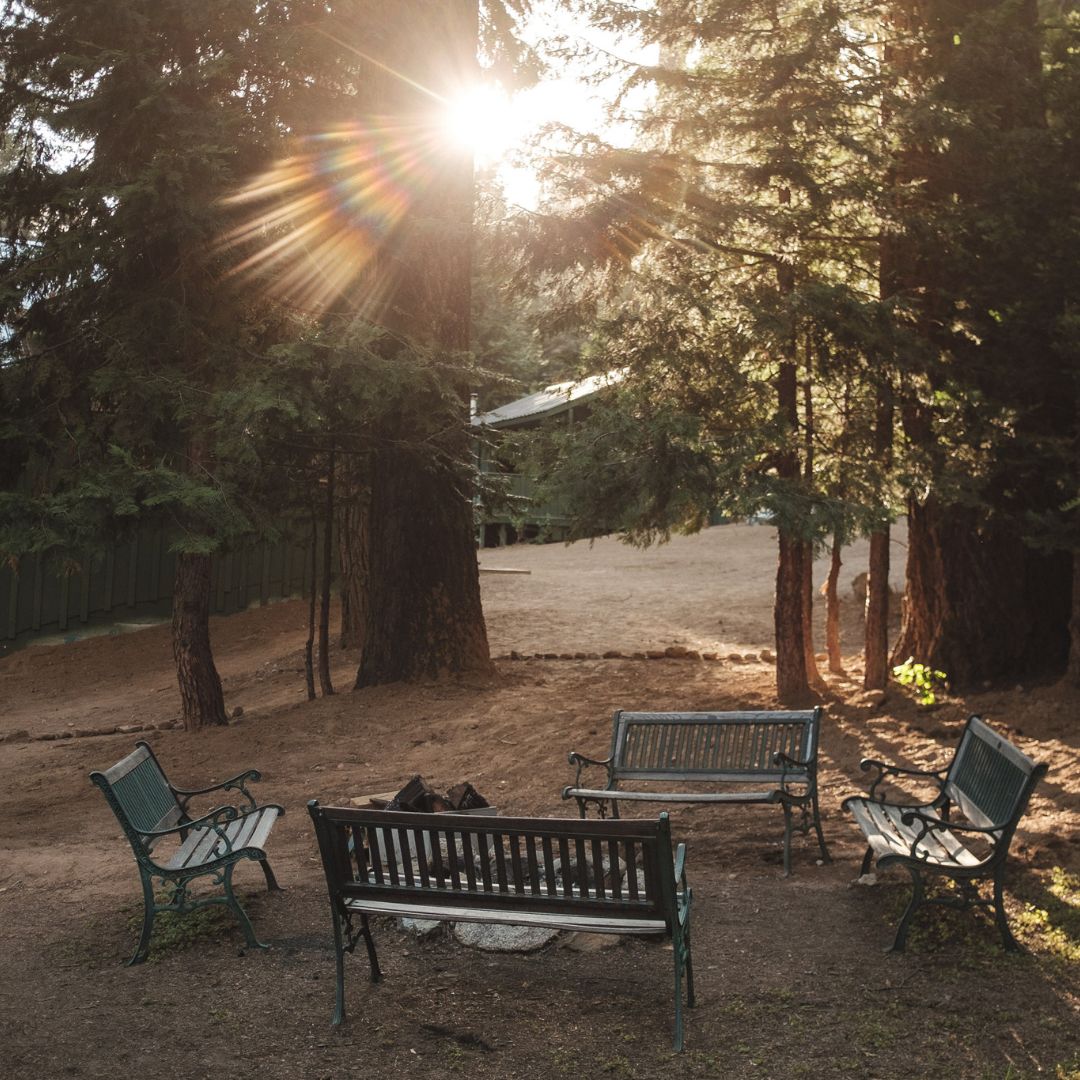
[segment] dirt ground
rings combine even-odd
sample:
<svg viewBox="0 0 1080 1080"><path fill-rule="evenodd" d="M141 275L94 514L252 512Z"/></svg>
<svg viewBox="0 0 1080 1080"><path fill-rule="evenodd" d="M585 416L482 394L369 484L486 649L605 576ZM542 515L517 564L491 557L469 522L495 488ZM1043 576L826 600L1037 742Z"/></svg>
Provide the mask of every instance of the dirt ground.
<svg viewBox="0 0 1080 1080"><path fill-rule="evenodd" d="M565 752L606 753L613 709L717 709L775 705L770 649L774 532L766 526L727 525L643 553L616 543L512 547L482 552L483 568L530 572L481 576L495 672L458 681L349 691L355 660L336 654L337 696L307 703L300 668L306 606L291 601L214 621L213 634L228 705L243 715L231 726L190 736L179 730L72 736L123 725L168 724L178 712L167 627L20 650L0 664L0 828L0 1076L14 1078L146 1076L188 1078L256 1073L265 1078L528 1077L952 1077L963 1078L1080 1077L1080 733L1076 695L1054 686L1026 686L952 698L927 711L897 688L882 702L859 691L859 608L849 584L866 565L863 547L846 552L842 588L848 674L830 677L821 755L824 827L834 862L818 866L816 844L796 837L791 879L781 875L782 814L773 806L671 807L676 838L688 842L698 1007L687 1014L685 1053L671 1055L671 952L647 940L568 937L530 955L472 951L442 935L420 941L388 922L375 926L385 981L372 987L363 957L347 959L347 1024L332 1030L333 962L325 891L305 801L332 803L398 786L416 772L440 789L468 779L506 814L568 815L558 792L573 779ZM863 844L839 801L859 788L864 754L921 766L946 760L968 713L977 712L1050 769L1015 839L1007 905L1025 954L1005 955L985 912L923 911L904 955L884 954L910 887L900 878L855 887ZM142 915L138 877L130 849L88 773L122 758L137 738L148 738L176 784L198 786L254 765L264 773L258 794L287 808L267 847L285 894L267 895L256 866L238 871L241 897L269 951L246 953L231 921L197 918L157 929L151 963L125 968ZM589 659L608 651L645 654L674 645L720 659ZM898 575L903 563L902 533L893 549Z"/></svg>

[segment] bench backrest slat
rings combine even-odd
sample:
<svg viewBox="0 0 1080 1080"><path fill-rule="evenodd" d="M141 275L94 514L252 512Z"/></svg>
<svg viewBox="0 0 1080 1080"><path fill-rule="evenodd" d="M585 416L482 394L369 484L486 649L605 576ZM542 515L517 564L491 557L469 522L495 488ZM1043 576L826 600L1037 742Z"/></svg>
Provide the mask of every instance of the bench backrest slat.
<svg viewBox="0 0 1080 1080"><path fill-rule="evenodd" d="M1037 765L1007 740L996 733L977 717L970 717L946 779L945 793L972 823L983 828L1003 827L1013 821L1022 810L1037 777L1032 778Z"/></svg>
<svg viewBox="0 0 1080 1080"><path fill-rule="evenodd" d="M433 907L479 906L510 911L552 913L604 913L622 918L670 921L676 909L670 830L666 814L658 820L585 821L577 819L512 818L459 814L420 814L319 806L309 802L332 899L360 898L413 901Z"/></svg>
<svg viewBox="0 0 1080 1080"><path fill-rule="evenodd" d="M91 773L91 780L101 788L129 839L137 850L146 850L153 846L145 837L145 833L170 828L180 823L183 818L183 813L175 795L150 747L141 741L134 751L105 771Z"/></svg>
<svg viewBox="0 0 1080 1080"><path fill-rule="evenodd" d="M781 712L651 713L619 711L615 713L611 755L615 776L643 779L695 778L736 779L779 774L783 770L772 761L778 751L798 761L812 761L815 757L821 710ZM799 772L788 765L787 775Z"/></svg>

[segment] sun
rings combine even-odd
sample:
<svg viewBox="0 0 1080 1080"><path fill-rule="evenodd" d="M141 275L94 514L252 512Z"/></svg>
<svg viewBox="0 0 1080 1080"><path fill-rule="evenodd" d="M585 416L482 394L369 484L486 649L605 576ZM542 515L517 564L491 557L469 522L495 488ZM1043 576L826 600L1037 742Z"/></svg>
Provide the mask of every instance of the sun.
<svg viewBox="0 0 1080 1080"><path fill-rule="evenodd" d="M454 144L472 152L478 166L485 167L497 164L510 150L521 142L526 133L527 125L508 94L494 84L478 84L465 89L446 100L442 111L441 126L446 138Z"/></svg>

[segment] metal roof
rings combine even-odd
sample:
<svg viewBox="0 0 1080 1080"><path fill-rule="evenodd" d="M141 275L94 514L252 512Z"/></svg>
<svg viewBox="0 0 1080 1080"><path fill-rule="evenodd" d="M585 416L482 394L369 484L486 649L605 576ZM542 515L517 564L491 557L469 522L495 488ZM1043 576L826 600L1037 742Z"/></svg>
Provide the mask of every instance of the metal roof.
<svg viewBox="0 0 1080 1080"><path fill-rule="evenodd" d="M542 390L516 400L473 418L472 423L477 426L504 427L526 419L535 419L562 411L575 402L591 398L607 387L621 382L625 375L625 369L618 369L575 381L569 381L553 384Z"/></svg>

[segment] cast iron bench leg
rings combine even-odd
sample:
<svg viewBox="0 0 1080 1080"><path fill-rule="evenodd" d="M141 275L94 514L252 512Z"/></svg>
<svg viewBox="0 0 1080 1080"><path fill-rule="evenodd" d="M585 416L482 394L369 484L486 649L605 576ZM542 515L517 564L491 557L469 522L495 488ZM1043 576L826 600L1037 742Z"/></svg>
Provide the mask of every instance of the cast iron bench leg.
<svg viewBox="0 0 1080 1080"><path fill-rule="evenodd" d="M268 860L264 858L259 861L265 877L268 891L285 891L278 883Z"/></svg>
<svg viewBox="0 0 1080 1080"><path fill-rule="evenodd" d="M1024 951L1014 937L1008 924L1003 904L1004 866L999 866L994 876L993 891L995 919L1003 941L1003 945L1006 950L1012 952L1019 952Z"/></svg>
<svg viewBox="0 0 1080 1080"><path fill-rule="evenodd" d="M361 931L365 939L371 973L371 982L379 982L383 976L379 965L374 942L369 923L368 914L361 914Z"/></svg>
<svg viewBox="0 0 1080 1080"><path fill-rule="evenodd" d="M924 888L921 875L914 867L908 867L913 883L913 889L911 898L898 926L893 945L889 951L896 952L904 952L908 931L911 920L917 909L922 905L924 897Z"/></svg>
<svg viewBox="0 0 1080 1080"><path fill-rule="evenodd" d="M144 918L140 938L134 953L127 963L128 967L145 961L148 951L155 918L156 908L152 882L149 876L140 869L140 875L142 884L144 900Z"/></svg>
<svg viewBox="0 0 1080 1080"><path fill-rule="evenodd" d="M251 923L246 913L238 901L233 890L232 878L236 863L232 863L225 868L223 879L226 905L232 910L238 921L244 934L247 945L252 948L268 949L270 946L259 941L256 937Z"/></svg>
<svg viewBox="0 0 1080 1080"><path fill-rule="evenodd" d="M817 797L816 789L812 798L813 818L813 823L816 832L823 861L827 863L831 863L832 859L825 842L820 816L818 796Z"/></svg>

